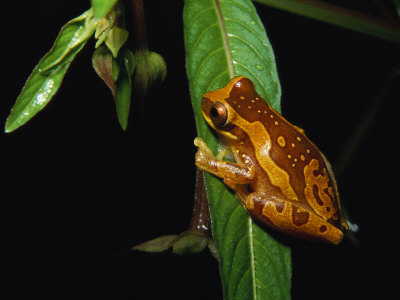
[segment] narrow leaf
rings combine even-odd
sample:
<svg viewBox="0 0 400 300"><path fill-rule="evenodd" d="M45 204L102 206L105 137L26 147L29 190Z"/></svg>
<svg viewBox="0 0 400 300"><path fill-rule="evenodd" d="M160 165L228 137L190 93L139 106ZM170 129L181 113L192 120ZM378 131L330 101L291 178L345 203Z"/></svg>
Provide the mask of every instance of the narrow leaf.
<svg viewBox="0 0 400 300"><path fill-rule="evenodd" d="M31 73L15 103L7 119L5 127L5 132L11 132L27 122L41 110L45 107L59 89L65 74L70 64L78 53L82 50L87 40L90 36L87 19L91 15L89 10L80 16L72 20L63 26L53 46L50 50L41 60Z"/></svg>
<svg viewBox="0 0 400 300"><path fill-rule="evenodd" d="M115 59L118 55L118 53L121 48L124 44L128 38L128 34L129 35L128 31L122 28L117 27L113 27L108 33L106 39L105 38L105 43L112 53Z"/></svg>
<svg viewBox="0 0 400 300"><path fill-rule="evenodd" d="M119 73L119 66L117 62L113 58L111 51L105 46L101 46L94 51L92 58L92 65L97 75L101 78L111 91L113 96L115 97L115 81L117 80Z"/></svg>
<svg viewBox="0 0 400 300"><path fill-rule="evenodd" d="M179 237L173 244L173 253L181 255L193 254L197 254L201 252L208 244L209 239L208 235L200 234L196 232L187 231L182 233Z"/></svg>
<svg viewBox="0 0 400 300"><path fill-rule="evenodd" d="M129 73L130 71L130 64L129 60L132 56L127 48L123 48L122 50L119 67L120 71L118 79L116 83L116 92L115 96L117 116L120 124L123 130L126 130L128 123L128 119L130 110L131 96L131 77Z"/></svg>
<svg viewBox="0 0 400 300"><path fill-rule="evenodd" d="M171 247L173 243L179 236L177 235L167 235L165 236L161 236L152 240L147 241L141 244L132 247L132 250L135 250L149 252L162 252L167 250Z"/></svg>
<svg viewBox="0 0 400 300"><path fill-rule="evenodd" d="M41 73L46 73L54 69L58 68L58 66L69 61L71 57L74 57L81 49L81 44L86 42L93 34L96 26L95 22L91 21L93 14L90 9L78 17L65 24L60 31L51 49L41 61L38 66Z"/></svg>
<svg viewBox="0 0 400 300"><path fill-rule="evenodd" d="M91 0L91 4L93 9L94 9L94 13L95 17L99 19L105 17L107 14L114 6L117 2L117 0Z"/></svg>
<svg viewBox="0 0 400 300"><path fill-rule="evenodd" d="M198 134L216 154L218 147L218 141L212 131L205 122L201 114L201 99L205 92L224 87L232 77L241 75L249 77L254 81L258 93L264 97L276 110L280 111L280 86L273 51L263 26L251 2L247 0L206 0L202 1L186 0L184 8L184 28L186 55L186 67ZM210 175L205 175L209 200L213 234L217 247L225 299L290 299L290 280L291 276L290 249L276 241L254 222L244 210L232 193L220 180Z"/></svg>
<svg viewBox="0 0 400 300"><path fill-rule="evenodd" d="M37 68L33 71L11 112L7 119L5 127L5 132L12 132L27 122L42 109L43 109L52 98L58 90L70 63L66 63L66 64L46 75L41 75Z"/></svg>

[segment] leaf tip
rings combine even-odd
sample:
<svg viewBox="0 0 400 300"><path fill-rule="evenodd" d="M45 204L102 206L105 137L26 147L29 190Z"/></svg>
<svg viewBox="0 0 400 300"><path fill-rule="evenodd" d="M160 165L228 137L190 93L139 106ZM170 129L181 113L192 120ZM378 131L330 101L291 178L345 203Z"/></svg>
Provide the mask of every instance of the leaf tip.
<svg viewBox="0 0 400 300"><path fill-rule="evenodd" d="M9 133L14 131L22 125L23 124L15 124L10 118L10 116L8 116L8 117L5 124L4 131L5 133Z"/></svg>
<svg viewBox="0 0 400 300"><path fill-rule="evenodd" d="M120 125L123 131L126 131L127 129L127 123L123 124L120 123Z"/></svg>

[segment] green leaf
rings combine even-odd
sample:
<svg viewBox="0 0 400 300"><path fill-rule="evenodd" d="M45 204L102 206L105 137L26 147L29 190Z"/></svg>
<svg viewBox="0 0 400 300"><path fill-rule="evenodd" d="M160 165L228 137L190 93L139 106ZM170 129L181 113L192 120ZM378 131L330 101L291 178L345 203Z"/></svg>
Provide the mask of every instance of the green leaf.
<svg viewBox="0 0 400 300"><path fill-rule="evenodd" d="M117 27L113 27L113 28L109 30L107 36L105 40L106 46L110 49L115 59L118 55L118 53L121 48L124 44L128 38L129 34L128 31L122 28Z"/></svg>
<svg viewBox="0 0 400 300"><path fill-rule="evenodd" d="M92 65L97 75L101 78L111 91L113 96L115 96L115 91L116 87L115 82L117 81L119 74L119 66L118 62L114 59L110 50L105 46L101 46L94 51L92 58Z"/></svg>
<svg viewBox="0 0 400 300"><path fill-rule="evenodd" d="M65 74L70 64L78 53L81 51L94 30L93 26L88 20L91 14L89 10L80 16L70 21L63 26L53 46L50 50L41 60L31 73L15 103L6 122L5 131L10 132L23 125L45 107L59 89Z"/></svg>
<svg viewBox="0 0 400 300"><path fill-rule="evenodd" d="M108 12L112 9L117 2L117 0L91 0L91 4L93 9L94 9L94 13L95 17L99 19L105 17Z"/></svg>
<svg viewBox="0 0 400 300"><path fill-rule="evenodd" d="M69 61L71 57L74 57L81 49L81 44L85 43L92 35L96 27L96 23L92 21L93 12L90 9L78 17L73 19L63 26L58 35L58 36L51 49L41 61L40 63L39 70L42 74L48 73L57 68L62 64Z"/></svg>
<svg viewBox="0 0 400 300"><path fill-rule="evenodd" d="M129 73L131 68L129 59L133 56L128 48L123 48L121 53L119 69L120 69L119 75L116 84L116 90L115 97L117 116L120 124L123 130L126 130L128 123L129 114L130 110L131 98L131 77Z"/></svg>
<svg viewBox="0 0 400 300"><path fill-rule="evenodd" d="M218 140L203 119L201 112L201 99L205 92L224 87L232 77L241 75L249 77L254 81L258 93L264 97L276 110L280 112L280 86L273 51L263 26L251 2L247 0L229 0L225 1L209 0L200 1L186 0L184 8L184 28L186 55L186 67L198 134L216 154L218 147ZM206 173L207 188L210 204L213 236L217 246L225 299L290 299L291 264L290 259L290 249L273 239L264 229L259 227L248 215L228 188L218 179Z"/></svg>
<svg viewBox="0 0 400 300"><path fill-rule="evenodd" d="M186 231L180 234L178 239L173 243L173 253L181 255L193 254L197 254L201 252L208 244L209 240L209 236L193 231Z"/></svg>
<svg viewBox="0 0 400 300"><path fill-rule="evenodd" d="M135 250L149 252L162 252L168 250L178 238L180 236L176 234L177 235L169 235L161 236L152 240L150 240L135 246L131 248L131 250Z"/></svg>

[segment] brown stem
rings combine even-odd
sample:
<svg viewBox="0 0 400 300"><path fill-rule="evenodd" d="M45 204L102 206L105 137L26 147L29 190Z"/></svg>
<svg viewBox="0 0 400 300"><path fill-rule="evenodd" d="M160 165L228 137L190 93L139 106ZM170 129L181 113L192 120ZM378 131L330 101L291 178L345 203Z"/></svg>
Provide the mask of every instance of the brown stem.
<svg viewBox="0 0 400 300"><path fill-rule="evenodd" d="M145 20L143 0L131 0L132 6L131 4L132 9L133 21L133 35L135 47L135 52L139 52L143 53L143 52L147 51L148 47L147 46L147 41L145 24Z"/></svg>
<svg viewBox="0 0 400 300"><path fill-rule="evenodd" d="M204 177L203 171L197 169L196 172L195 198L193 213L189 227L189 231L195 231L204 234L208 235L209 229L209 222L210 224L209 213L208 202Z"/></svg>

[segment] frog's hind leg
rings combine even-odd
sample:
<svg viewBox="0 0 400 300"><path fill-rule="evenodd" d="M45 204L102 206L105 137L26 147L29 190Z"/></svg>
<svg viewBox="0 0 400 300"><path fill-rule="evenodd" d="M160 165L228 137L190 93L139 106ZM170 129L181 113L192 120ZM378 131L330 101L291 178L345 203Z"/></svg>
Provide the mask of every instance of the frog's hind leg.
<svg viewBox="0 0 400 300"><path fill-rule="evenodd" d="M343 239L343 232L327 221L323 219L318 215L307 210L295 203L290 201L285 201L278 199L269 197L264 193L248 193L246 186L243 185L234 187L237 196L242 204L251 215L263 224L283 232L299 237L307 239L323 241L337 244Z"/></svg>

